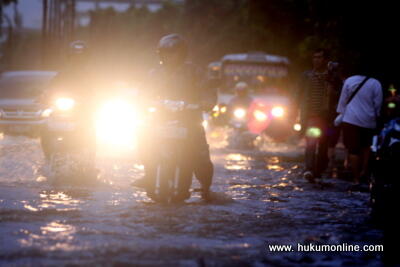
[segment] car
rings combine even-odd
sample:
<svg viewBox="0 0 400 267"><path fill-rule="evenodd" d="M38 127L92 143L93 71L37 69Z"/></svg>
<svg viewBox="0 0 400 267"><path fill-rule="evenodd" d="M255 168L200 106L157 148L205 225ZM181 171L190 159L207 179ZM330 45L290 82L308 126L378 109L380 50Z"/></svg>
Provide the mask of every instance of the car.
<svg viewBox="0 0 400 267"><path fill-rule="evenodd" d="M0 73L0 132L10 135L38 136L42 126L45 122L45 118L42 116L45 109L42 105L38 103L37 99L48 86L57 73L54 71L8 71Z"/></svg>

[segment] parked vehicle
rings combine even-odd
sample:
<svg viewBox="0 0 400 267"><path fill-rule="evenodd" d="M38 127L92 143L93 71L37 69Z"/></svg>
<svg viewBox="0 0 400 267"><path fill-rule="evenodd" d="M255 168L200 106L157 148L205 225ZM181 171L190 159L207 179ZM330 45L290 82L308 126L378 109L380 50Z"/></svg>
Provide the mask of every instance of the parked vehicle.
<svg viewBox="0 0 400 267"><path fill-rule="evenodd" d="M45 122L43 115L45 108L40 104L36 100L46 88L57 72L49 71L8 71L0 74L0 131L9 135L19 135L38 136L42 127Z"/></svg>

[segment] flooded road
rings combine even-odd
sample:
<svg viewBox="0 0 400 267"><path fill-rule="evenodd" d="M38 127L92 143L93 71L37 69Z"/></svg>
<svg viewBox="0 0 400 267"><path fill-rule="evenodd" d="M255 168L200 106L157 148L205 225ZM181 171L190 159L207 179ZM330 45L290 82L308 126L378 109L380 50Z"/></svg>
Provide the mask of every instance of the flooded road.
<svg viewBox="0 0 400 267"><path fill-rule="evenodd" d="M44 175L42 155L38 141L20 137L0 137L0 265L21 266L58 265L74 264L85 265L120 265L131 264L137 266L298 266L379 266L381 262L381 253L353 252L271 252L267 246L276 244L290 245L305 244L309 242L316 244L380 244L381 233L369 224L368 193L347 193L348 182L335 179L327 179L321 184L309 184L301 178L301 149L294 147L282 147L275 145L264 151L237 151L215 146L211 155L216 168L213 187L215 198L211 203L203 203L196 192L186 205L164 206L151 203L142 190L132 187L131 183L143 175L143 166L133 164L129 158L101 157L98 164L101 173L98 181L91 182L79 181L56 186L51 184Z"/></svg>

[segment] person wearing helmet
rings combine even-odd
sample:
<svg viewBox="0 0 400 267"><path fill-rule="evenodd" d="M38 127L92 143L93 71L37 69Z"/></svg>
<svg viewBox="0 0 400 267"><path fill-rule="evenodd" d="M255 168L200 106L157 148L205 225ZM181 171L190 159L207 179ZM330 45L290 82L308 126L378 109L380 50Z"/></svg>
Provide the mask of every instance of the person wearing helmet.
<svg viewBox="0 0 400 267"><path fill-rule="evenodd" d="M238 82L235 87L234 89L235 91L235 95L231 100L228 105L228 108L229 112L230 112L236 108L240 107L245 109L247 110L250 106L253 101L253 97L249 96L249 91L248 84L245 82Z"/></svg>
<svg viewBox="0 0 400 267"><path fill-rule="evenodd" d="M202 126L202 111L210 111L215 105L217 96L211 81L203 81L202 74L198 67L187 61L188 47L185 39L177 34L170 34L162 38L159 42L157 50L160 60L160 65L155 69L151 71L146 86L147 90L142 94L148 99L160 99L181 100L191 104L199 104L203 110L190 111L187 115L188 122L190 122L190 130L193 134L193 142L189 142L192 147L190 149L193 153L195 165L193 170L202 187L202 196L205 200L209 199L210 187L212 183L213 171L213 165L210 158L209 147L207 143L205 132ZM147 177L133 185L146 188ZM144 159L145 170L146 168L146 160Z"/></svg>
<svg viewBox="0 0 400 267"><path fill-rule="evenodd" d="M93 85L93 80L89 70L87 44L83 41L78 40L70 43L68 48L66 61L64 66L57 74L50 83L50 85L47 90L41 96L38 101L47 106L50 105L55 98L61 96L65 97L66 96L76 99L84 99L85 102L84 109L79 111L81 115L80 118L82 121L81 125L86 125L82 132L85 137L89 140L95 140L95 134L93 125L92 104L94 90ZM48 145L49 133L45 130L43 130L41 138L42 149L46 159L48 159L50 154Z"/></svg>
<svg viewBox="0 0 400 267"><path fill-rule="evenodd" d="M48 90L45 91L41 98L41 100L45 102L49 100L56 94L68 93L69 95L86 96L90 96L92 88L92 80L90 76L89 68L88 63L88 59L87 44L83 41L77 40L79 41L74 41L69 44L67 57L65 63L63 67L52 80Z"/></svg>

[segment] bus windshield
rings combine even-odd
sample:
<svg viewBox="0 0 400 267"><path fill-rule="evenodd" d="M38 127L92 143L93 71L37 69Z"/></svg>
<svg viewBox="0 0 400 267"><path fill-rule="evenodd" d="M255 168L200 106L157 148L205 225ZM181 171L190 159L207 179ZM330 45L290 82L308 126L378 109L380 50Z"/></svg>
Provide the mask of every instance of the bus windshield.
<svg viewBox="0 0 400 267"><path fill-rule="evenodd" d="M229 93L233 93L234 86L239 82L246 82L253 93L274 93L281 94L286 92L289 86L289 61L286 57L268 54L261 52L253 52L255 53L232 54L225 55L220 61L210 63L208 67L208 72L209 78L219 77L222 82L220 89L222 92Z"/></svg>
<svg viewBox="0 0 400 267"><path fill-rule="evenodd" d="M285 85L287 80L288 72L287 66L280 65L264 64L259 63L255 64L247 63L229 63L224 65L222 74L224 81L224 87L222 88L224 91L228 91L234 88L235 84L241 81L246 82L252 90L256 92L274 93L274 92L282 89Z"/></svg>

